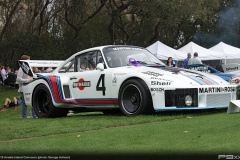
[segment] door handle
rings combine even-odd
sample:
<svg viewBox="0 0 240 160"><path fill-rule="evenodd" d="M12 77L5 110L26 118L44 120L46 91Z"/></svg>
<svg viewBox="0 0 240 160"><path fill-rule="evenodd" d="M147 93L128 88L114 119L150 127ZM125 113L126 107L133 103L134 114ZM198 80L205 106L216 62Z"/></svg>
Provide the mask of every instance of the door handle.
<svg viewBox="0 0 240 160"><path fill-rule="evenodd" d="M76 77L70 77L70 80L77 79Z"/></svg>

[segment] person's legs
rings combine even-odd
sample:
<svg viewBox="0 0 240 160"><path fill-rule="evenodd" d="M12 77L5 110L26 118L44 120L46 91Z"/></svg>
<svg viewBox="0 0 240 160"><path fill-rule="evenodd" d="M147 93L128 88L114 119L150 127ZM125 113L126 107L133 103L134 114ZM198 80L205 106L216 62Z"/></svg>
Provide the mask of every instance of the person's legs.
<svg viewBox="0 0 240 160"><path fill-rule="evenodd" d="M35 112L33 106L32 108L32 117L34 118L38 118Z"/></svg>
<svg viewBox="0 0 240 160"><path fill-rule="evenodd" d="M11 102L12 101L8 98L5 99L7 100L5 100L3 108L2 107L1 111L5 111L6 110L6 106L10 104Z"/></svg>
<svg viewBox="0 0 240 160"><path fill-rule="evenodd" d="M9 98L6 98L4 105L7 106L11 101Z"/></svg>
<svg viewBox="0 0 240 160"><path fill-rule="evenodd" d="M25 103L24 96L23 92L20 92L22 100L22 118L27 118L27 105Z"/></svg>
<svg viewBox="0 0 240 160"><path fill-rule="evenodd" d="M17 110L18 109L17 104L18 106L17 102L17 98L15 97L13 97L14 103L14 110Z"/></svg>

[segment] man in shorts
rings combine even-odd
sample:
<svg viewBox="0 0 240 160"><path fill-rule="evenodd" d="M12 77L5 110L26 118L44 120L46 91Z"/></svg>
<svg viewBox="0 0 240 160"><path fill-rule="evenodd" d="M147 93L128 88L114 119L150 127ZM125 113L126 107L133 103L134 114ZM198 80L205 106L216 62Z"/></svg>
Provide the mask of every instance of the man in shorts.
<svg viewBox="0 0 240 160"><path fill-rule="evenodd" d="M13 102L11 99L7 98L6 98L3 108L2 107L1 111L5 111L7 109L7 105L10 107L14 107L14 110L17 110L19 108L17 106L22 103L22 99L20 98L17 99L16 97L13 97Z"/></svg>

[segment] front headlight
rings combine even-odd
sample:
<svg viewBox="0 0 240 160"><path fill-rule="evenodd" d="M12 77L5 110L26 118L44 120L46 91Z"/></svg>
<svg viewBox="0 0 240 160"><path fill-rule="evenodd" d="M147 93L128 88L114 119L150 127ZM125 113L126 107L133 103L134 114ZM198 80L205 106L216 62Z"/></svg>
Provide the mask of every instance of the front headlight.
<svg viewBox="0 0 240 160"><path fill-rule="evenodd" d="M192 104L192 97L190 95L186 95L185 98L185 103L187 106L191 106Z"/></svg>

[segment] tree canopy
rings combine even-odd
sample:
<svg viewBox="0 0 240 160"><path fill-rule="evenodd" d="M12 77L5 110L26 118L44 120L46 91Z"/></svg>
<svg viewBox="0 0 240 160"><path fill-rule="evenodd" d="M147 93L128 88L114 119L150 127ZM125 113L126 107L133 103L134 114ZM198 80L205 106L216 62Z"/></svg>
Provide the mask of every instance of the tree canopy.
<svg viewBox="0 0 240 160"><path fill-rule="evenodd" d="M90 0L0 0L0 49L1 55L0 64L8 63L16 69L18 60L22 54L27 54L31 56L31 59L50 60L63 60L67 58L71 55L81 50L96 46L114 44L125 44L146 47L158 40L171 47L178 48L192 41L204 47L210 47L222 41L236 47L240 47L240 18L240 3L236 0L197 0L199 1L186 0Z"/></svg>

